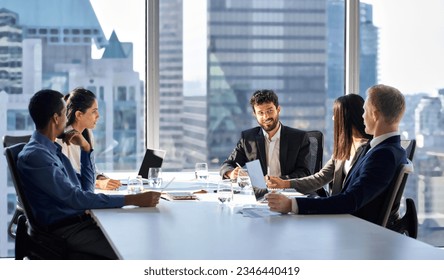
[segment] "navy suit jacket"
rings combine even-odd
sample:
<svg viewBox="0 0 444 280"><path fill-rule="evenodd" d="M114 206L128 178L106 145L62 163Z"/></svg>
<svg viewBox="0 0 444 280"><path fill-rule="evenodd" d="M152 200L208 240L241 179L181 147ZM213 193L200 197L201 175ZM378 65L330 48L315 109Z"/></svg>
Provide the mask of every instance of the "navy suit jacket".
<svg viewBox="0 0 444 280"><path fill-rule="evenodd" d="M373 148L364 156L357 161L347 177L342 190L339 194L324 198L296 198L299 210L299 214L351 214L371 222L376 222L382 206L386 198L388 188L394 177L398 168L402 164L407 163L406 153L400 144L400 136L394 136L385 140Z"/></svg>
<svg viewBox="0 0 444 280"><path fill-rule="evenodd" d="M310 143L306 132L301 130L296 129L281 125L280 148L280 163L282 178L298 178L310 175L309 166ZM262 167L263 175L267 174L267 166L265 146L265 139L262 130L259 126L251 129L241 132L241 137L231 154L221 167L220 171L221 177L228 171L232 170L237 166L236 163L243 166L248 162L259 159Z"/></svg>

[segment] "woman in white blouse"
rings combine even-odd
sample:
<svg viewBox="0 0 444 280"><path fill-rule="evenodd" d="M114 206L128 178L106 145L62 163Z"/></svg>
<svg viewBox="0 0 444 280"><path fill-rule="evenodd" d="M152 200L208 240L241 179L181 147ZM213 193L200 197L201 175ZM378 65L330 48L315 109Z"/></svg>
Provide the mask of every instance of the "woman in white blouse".
<svg viewBox="0 0 444 280"><path fill-rule="evenodd" d="M95 128L97 122L100 116L99 114L98 103L95 94L86 89L80 87L73 90L65 96L65 100L67 103L67 125L66 130L68 134L71 129L82 133L83 137L88 141L92 148L94 147L94 138L91 130ZM62 152L69 158L72 165L77 172L80 173L80 147L75 145L68 145L61 139L57 139L57 143L62 146ZM101 189L112 190L120 187L121 184L119 180L114 180L96 171L97 175L96 179L96 187Z"/></svg>
<svg viewBox="0 0 444 280"><path fill-rule="evenodd" d="M292 188L301 193L308 194L317 190L330 183L330 196L339 193L347 175L364 150L365 145L372 137L365 133L365 126L363 120L363 112L364 99L360 96L356 94L347 94L336 99L333 106L334 136L334 143L333 154L331 158L320 171L312 175L306 177L287 180L283 180L278 177L270 176L267 181L268 188L282 188L280 189Z"/></svg>

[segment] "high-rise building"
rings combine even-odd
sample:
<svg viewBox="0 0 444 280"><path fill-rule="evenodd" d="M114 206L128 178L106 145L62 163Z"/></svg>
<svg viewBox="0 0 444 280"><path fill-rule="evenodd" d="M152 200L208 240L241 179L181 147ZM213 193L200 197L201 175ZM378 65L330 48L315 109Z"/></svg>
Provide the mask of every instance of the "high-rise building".
<svg viewBox="0 0 444 280"><path fill-rule="evenodd" d="M324 131L325 125L326 75L327 58L326 54L327 22L326 0L301 0L293 1L277 0L271 1L257 0L232 1L228 0L208 0L208 49L207 53L208 71L207 83L208 105L208 162L218 168L231 152L239 138L241 130L257 125L249 104L249 99L254 91L261 89L274 89L278 95L282 107L280 118L283 124L296 128L309 130L316 129Z"/></svg>
<svg viewBox="0 0 444 280"><path fill-rule="evenodd" d="M347 94L345 91L345 55L345 35L344 31L345 24L344 20L345 16L345 4L344 0L327 0L327 11L328 22L327 27L328 33L327 40L328 44L327 81L327 94L325 142L324 149L328 157L332 154L333 140L333 123L331 119L333 114L332 109L334 100L340 96ZM360 77L359 92L353 92L359 94L365 99L366 89L378 82L377 75L378 30L373 23L372 5L360 2Z"/></svg>
<svg viewBox="0 0 444 280"><path fill-rule="evenodd" d="M182 123L184 101L183 96L183 24L182 20L183 16L183 5L182 0L163 0L159 2L159 68L160 84L159 88L160 102L160 118L159 122L160 130L159 136L161 148L167 151L167 155L163 164L164 169L169 170L181 170L183 167L183 142L184 134Z"/></svg>
<svg viewBox="0 0 444 280"><path fill-rule="evenodd" d="M0 7L0 43L1 41L0 50L0 89L11 94L17 94L22 93L22 29L18 24L18 15L10 10Z"/></svg>
<svg viewBox="0 0 444 280"><path fill-rule="evenodd" d="M94 132L96 164L100 170L112 170L116 169L135 170L139 165L143 156L145 144L144 121L144 87L138 73L133 71L133 43L120 42L116 33L112 33L108 41L102 31L101 26L89 1L85 0L0 0L0 33L1 47L8 51L0 53L2 60L12 62L5 68L10 81L17 81L17 86L5 86L1 79L3 72L0 65L0 134L20 135L33 133L34 125L29 116L27 108L29 100L33 93L43 88L51 88L66 93L76 87L85 87L96 93L99 104L100 116L97 128ZM16 199L5 161L0 161L0 221L0 257L14 256L14 244L12 239L7 236L7 227L15 208ZM105 48L101 59L91 59L91 48L93 43L99 48ZM15 66L22 61L23 65L17 70Z"/></svg>

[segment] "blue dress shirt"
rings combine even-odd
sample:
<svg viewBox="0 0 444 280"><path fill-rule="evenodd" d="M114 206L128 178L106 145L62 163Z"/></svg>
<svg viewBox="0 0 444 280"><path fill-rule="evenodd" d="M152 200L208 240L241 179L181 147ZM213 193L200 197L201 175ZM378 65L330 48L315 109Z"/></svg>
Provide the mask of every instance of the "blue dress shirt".
<svg viewBox="0 0 444 280"><path fill-rule="evenodd" d="M19 173L21 177L25 193L37 222L44 226L50 225L70 217L84 214L86 210L97 208L114 208L124 206L124 195L112 195L98 194L94 193L95 181L95 175L93 151L89 152L81 151L81 173L79 174L75 171L67 157L62 153L59 145L37 131L35 131L30 140L19 154L17 165Z"/></svg>

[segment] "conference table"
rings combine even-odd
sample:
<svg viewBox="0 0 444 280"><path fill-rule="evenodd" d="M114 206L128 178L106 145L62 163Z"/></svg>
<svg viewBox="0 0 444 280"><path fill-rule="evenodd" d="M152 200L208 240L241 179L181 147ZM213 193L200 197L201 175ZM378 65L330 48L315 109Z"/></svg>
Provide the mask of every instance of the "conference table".
<svg viewBox="0 0 444 280"><path fill-rule="evenodd" d="M211 187L184 180L172 183L168 189L186 191L202 188L208 193L197 195L200 200L173 201L161 200L156 207L151 208L128 206L121 208L91 210L92 215L102 230L120 259L137 260L353 260L444 259L444 250L389 230L351 215L296 215L271 212L265 204L256 201L253 196L238 193L230 204L219 204Z"/></svg>

